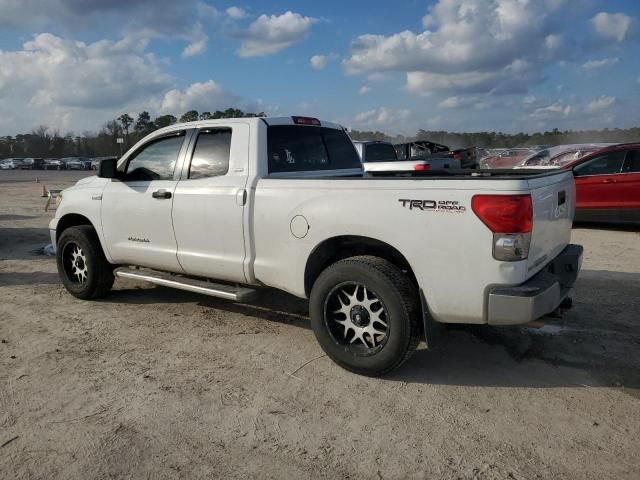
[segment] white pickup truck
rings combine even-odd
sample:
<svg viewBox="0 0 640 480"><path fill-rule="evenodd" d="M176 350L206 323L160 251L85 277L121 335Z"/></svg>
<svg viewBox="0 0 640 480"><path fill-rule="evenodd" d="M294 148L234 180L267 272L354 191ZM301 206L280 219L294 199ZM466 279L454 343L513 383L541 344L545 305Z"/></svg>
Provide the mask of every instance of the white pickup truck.
<svg viewBox="0 0 640 480"><path fill-rule="evenodd" d="M86 178L62 192L62 201L50 225L52 242L57 246L57 265L62 282L71 294L84 300L105 296L118 276L245 302L258 287L273 287L309 300L311 324L320 345L342 367L364 375L380 375L402 364L423 337L430 346L441 323L506 325L528 323L557 309L575 282L581 265L582 247L569 244L575 204L574 182L571 172L483 171L419 172L410 176L363 177L356 150L342 126L306 117L209 120L176 125L156 131L133 146L120 160L103 160L98 176Z"/></svg>
<svg viewBox="0 0 640 480"><path fill-rule="evenodd" d="M433 156L406 160L399 160L393 144L381 141L357 141L356 139L353 143L361 160L363 169L366 174L373 174L377 175L391 172L436 170L446 168L461 168L461 161L449 158Z"/></svg>

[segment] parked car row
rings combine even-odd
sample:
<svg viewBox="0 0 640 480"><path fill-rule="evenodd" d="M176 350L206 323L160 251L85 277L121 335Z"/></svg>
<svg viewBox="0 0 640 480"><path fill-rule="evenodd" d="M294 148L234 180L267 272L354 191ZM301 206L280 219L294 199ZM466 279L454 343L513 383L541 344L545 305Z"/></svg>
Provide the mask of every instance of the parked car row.
<svg viewBox="0 0 640 480"><path fill-rule="evenodd" d="M112 158L110 157L93 158L79 157L51 158L11 158L0 160L0 169L6 170L11 169L46 170L97 170L99 163L102 158Z"/></svg>
<svg viewBox="0 0 640 480"><path fill-rule="evenodd" d="M552 170L563 169L572 171L575 179L576 187L576 222L605 222L633 224L640 224L640 143L617 144L594 143L563 145L538 149L519 159L511 168L527 170ZM504 168L503 164L493 159L487 162L484 158L481 162L486 168Z"/></svg>

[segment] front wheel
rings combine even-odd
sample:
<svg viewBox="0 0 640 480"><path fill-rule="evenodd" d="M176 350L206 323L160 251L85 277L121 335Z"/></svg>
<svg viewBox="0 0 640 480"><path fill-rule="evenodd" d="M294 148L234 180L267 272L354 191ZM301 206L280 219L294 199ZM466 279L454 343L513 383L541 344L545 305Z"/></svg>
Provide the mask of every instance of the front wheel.
<svg viewBox="0 0 640 480"><path fill-rule="evenodd" d="M113 267L106 259L100 245L96 232L91 226L82 225L75 227L71 227L63 231L57 243L56 261L59 274L66 289L74 296L81 299L95 299L106 295L110 290L114 282Z"/></svg>
<svg viewBox="0 0 640 480"><path fill-rule="evenodd" d="M371 256L356 256L339 261L324 270L313 285L310 298L310 312L312 328L317 339L323 349L331 359L344 368L355 373L371 376L382 375L398 367L408 359L418 345L420 337L420 314L417 290L407 276L395 265L384 259Z"/></svg>

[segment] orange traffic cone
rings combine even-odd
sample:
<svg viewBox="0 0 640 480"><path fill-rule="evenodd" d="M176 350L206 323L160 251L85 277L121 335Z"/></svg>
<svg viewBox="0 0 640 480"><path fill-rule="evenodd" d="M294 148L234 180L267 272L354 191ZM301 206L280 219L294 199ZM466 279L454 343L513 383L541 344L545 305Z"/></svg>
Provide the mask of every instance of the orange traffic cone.
<svg viewBox="0 0 640 480"><path fill-rule="evenodd" d="M49 197L49 191L47 189L46 184L42 184L42 192L40 196L41 197Z"/></svg>

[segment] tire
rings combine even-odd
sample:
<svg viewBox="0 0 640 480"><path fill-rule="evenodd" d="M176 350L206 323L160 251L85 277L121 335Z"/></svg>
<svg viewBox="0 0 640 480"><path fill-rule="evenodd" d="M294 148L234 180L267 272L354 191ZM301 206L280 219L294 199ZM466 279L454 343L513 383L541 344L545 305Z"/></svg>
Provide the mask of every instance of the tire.
<svg viewBox="0 0 640 480"><path fill-rule="evenodd" d="M96 299L105 296L110 290L114 282L113 267L106 259L95 231L92 226L82 225L65 229L57 242L56 260L58 272L63 284L69 293L82 300Z"/></svg>
<svg viewBox="0 0 640 480"><path fill-rule="evenodd" d="M312 288L309 305L312 329L321 347L332 360L342 367L352 372L368 376L379 376L387 373L403 364L415 350L420 340L420 310L417 290L406 275L396 266L387 260L372 256L356 256L339 261L328 267L319 275Z"/></svg>

